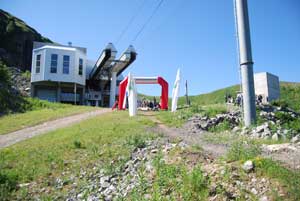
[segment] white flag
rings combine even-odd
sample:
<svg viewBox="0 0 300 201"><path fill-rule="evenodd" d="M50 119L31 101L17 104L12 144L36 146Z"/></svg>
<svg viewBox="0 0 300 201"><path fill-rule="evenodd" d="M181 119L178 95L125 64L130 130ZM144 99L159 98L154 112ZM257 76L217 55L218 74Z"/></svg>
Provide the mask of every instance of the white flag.
<svg viewBox="0 0 300 201"><path fill-rule="evenodd" d="M178 69L177 72L176 78L172 92L172 105L171 112L175 112L177 108L177 104L179 93L180 77L180 69Z"/></svg>
<svg viewBox="0 0 300 201"><path fill-rule="evenodd" d="M129 111L129 116L135 116L137 112L137 93L135 81L130 72L128 75L128 82L127 87L128 95Z"/></svg>

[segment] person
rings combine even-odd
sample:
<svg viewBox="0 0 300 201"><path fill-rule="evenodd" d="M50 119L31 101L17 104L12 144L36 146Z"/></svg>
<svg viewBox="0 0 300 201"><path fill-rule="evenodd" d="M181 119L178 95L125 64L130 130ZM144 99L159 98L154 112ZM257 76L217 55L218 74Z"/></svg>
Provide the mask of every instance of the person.
<svg viewBox="0 0 300 201"><path fill-rule="evenodd" d="M151 102L150 100L149 105L150 110L154 110L153 109L154 106L152 100Z"/></svg>
<svg viewBox="0 0 300 201"><path fill-rule="evenodd" d="M242 94L240 93L238 93L236 99L235 103L236 103L237 106L241 106L242 100Z"/></svg>
<svg viewBox="0 0 300 201"><path fill-rule="evenodd" d="M263 97L261 96L263 95L258 95L257 100L258 98L258 103L259 105L262 104Z"/></svg>

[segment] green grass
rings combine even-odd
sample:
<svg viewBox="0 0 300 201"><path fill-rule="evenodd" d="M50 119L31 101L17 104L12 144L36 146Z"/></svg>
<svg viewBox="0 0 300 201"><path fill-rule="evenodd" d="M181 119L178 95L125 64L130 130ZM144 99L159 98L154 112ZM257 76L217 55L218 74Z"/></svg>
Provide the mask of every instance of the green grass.
<svg viewBox="0 0 300 201"><path fill-rule="evenodd" d="M145 194L151 195L151 200L184 200L188 201L193 200L207 200L208 194L209 178L203 174L200 164L195 166L189 170L188 169L185 164L167 164L163 159L161 152L155 159L153 163L155 171L154 178L146 178L150 175L140 175L140 185L131 192L127 200L148 200L144 198ZM151 180L152 184L150 186L148 180Z"/></svg>
<svg viewBox="0 0 300 201"><path fill-rule="evenodd" d="M274 180L279 182L284 188L287 193L284 199L291 200L300 200L300 191L299 193L300 185L300 170L291 170L284 167L277 162L276 162L271 159L261 158L260 155L261 151L258 144L254 142L246 142L238 141L233 143L230 149L227 154L226 159L228 161L238 161L242 163L248 160L253 160L255 168L255 173L259 176L263 177L267 177Z"/></svg>
<svg viewBox="0 0 300 201"><path fill-rule="evenodd" d="M43 181L45 186L52 182L61 172L66 171L78 173L80 168L85 168L88 170L89 165L97 164L101 166L109 173L116 171L120 171L121 167L130 156L132 149L145 145L143 140L154 136L145 132L145 126L153 126L152 122L144 117L128 118L127 112L109 113L108 114L87 120L67 128L60 129L41 136L30 139L4 149L0 151L0 186L2 191L8 194L16 194L22 196L20 191L14 192L16 189L16 183L24 183L39 180ZM116 161L112 165L111 161Z"/></svg>
<svg viewBox="0 0 300 201"><path fill-rule="evenodd" d="M274 161L270 159L265 159L257 158L254 162L256 166L256 170L257 174L262 176L266 176L273 179L278 181L285 186L285 188L287 192L287 198L289 198L289 200L300 200L300 190L299 192L300 186L300 171L298 170L290 170L286 168L281 166L279 163Z"/></svg>
<svg viewBox="0 0 300 201"><path fill-rule="evenodd" d="M300 112L300 83L285 82L281 82L280 85L280 91L281 95L280 100L286 103L287 105L288 106Z"/></svg>
<svg viewBox="0 0 300 201"><path fill-rule="evenodd" d="M0 117L0 134L4 134L21 129L25 127L36 125L43 122L74 114L95 110L95 107L81 106L76 106L68 104L50 103L46 101L42 101L30 98L31 102L35 102L31 107L32 111L28 111L24 113L9 114L4 116Z"/></svg>

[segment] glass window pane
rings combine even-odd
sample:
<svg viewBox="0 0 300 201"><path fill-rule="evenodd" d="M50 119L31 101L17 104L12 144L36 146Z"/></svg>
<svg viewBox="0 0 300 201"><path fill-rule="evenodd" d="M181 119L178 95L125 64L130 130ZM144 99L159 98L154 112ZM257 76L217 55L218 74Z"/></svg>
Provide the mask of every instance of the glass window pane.
<svg viewBox="0 0 300 201"><path fill-rule="evenodd" d="M56 54L52 54L51 57L51 65L50 72L53 73L57 73L57 63L58 55Z"/></svg>
<svg viewBox="0 0 300 201"><path fill-rule="evenodd" d="M40 65L41 55L40 54L36 56L36 73L40 73Z"/></svg>

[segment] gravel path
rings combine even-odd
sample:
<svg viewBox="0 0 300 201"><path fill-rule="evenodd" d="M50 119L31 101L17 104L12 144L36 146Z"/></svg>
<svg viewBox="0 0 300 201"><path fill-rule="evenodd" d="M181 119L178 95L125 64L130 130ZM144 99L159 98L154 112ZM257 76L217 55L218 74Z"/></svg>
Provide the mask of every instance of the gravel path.
<svg viewBox="0 0 300 201"><path fill-rule="evenodd" d="M190 134L186 129L182 128L171 128L165 125L161 122L152 114L148 112L146 112L142 114L148 117L154 122L155 122L157 126L153 128L155 132L162 133L172 139L174 139L178 138L182 140L187 144L192 145L198 145L202 147L204 151L210 155L214 158L217 158L226 154L228 150L228 145L220 144L216 144L210 143L206 141L203 139L204 135L200 135Z"/></svg>
<svg viewBox="0 0 300 201"><path fill-rule="evenodd" d="M45 122L41 124L34 126L26 128L13 132L4 135L0 135L0 149L14 144L19 142L33 137L39 135L44 134L57 129L69 126L89 118L106 113L113 111L109 108L105 109L103 109L74 115L54 120Z"/></svg>
<svg viewBox="0 0 300 201"><path fill-rule="evenodd" d="M216 144L208 142L204 139L204 135L200 134L195 135L187 131L187 127L186 129L184 125L182 128L172 128L168 127L158 120L153 114L146 112L142 114L148 117L153 121L157 126L153 128L155 132L162 133L171 138L178 138L182 140L186 143L190 145L194 145L196 144L201 146L206 153L210 154L213 158L217 158L226 154L230 147L230 145L222 144ZM263 147L262 152L262 156L272 159L279 162L284 166L290 169L295 170L300 170L300 145L295 146L295 145L288 143L286 144L280 144L270 145Z"/></svg>

